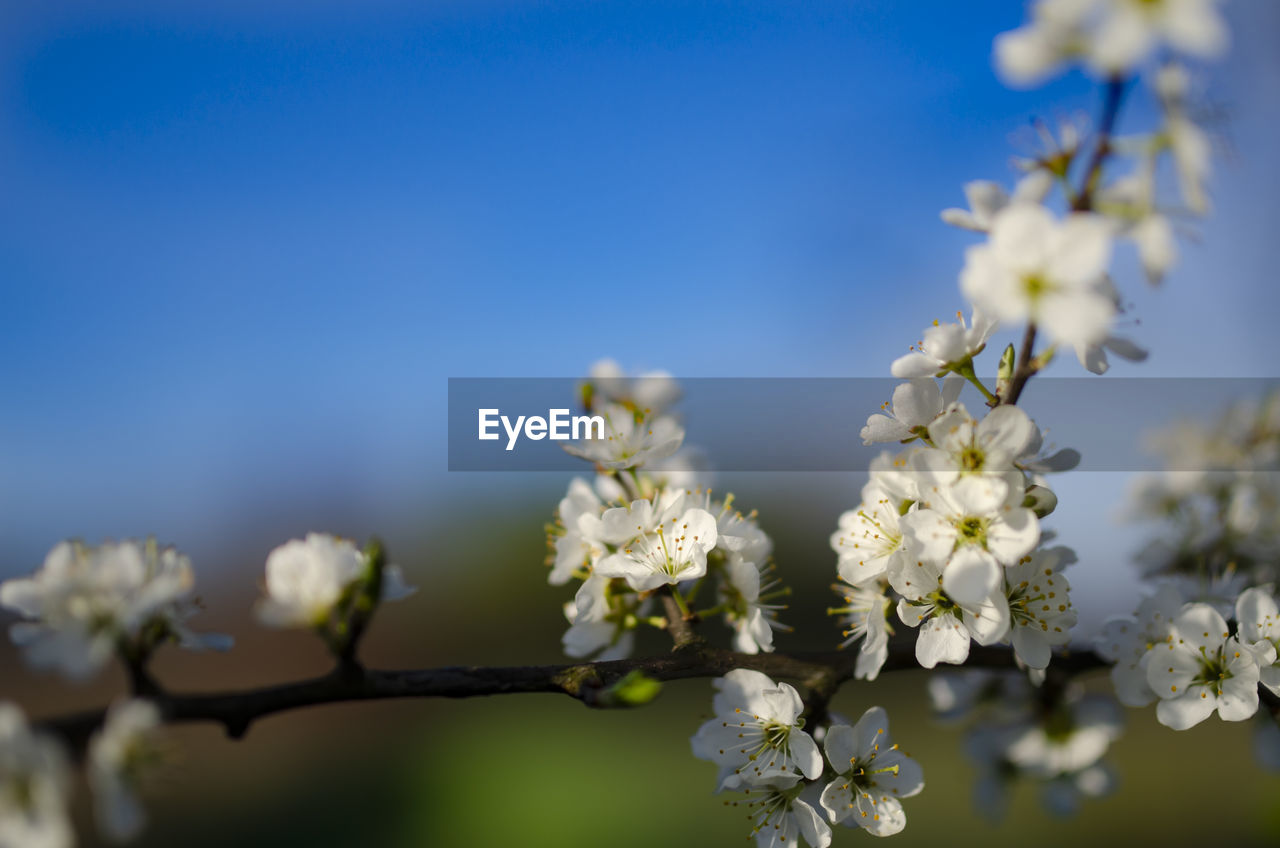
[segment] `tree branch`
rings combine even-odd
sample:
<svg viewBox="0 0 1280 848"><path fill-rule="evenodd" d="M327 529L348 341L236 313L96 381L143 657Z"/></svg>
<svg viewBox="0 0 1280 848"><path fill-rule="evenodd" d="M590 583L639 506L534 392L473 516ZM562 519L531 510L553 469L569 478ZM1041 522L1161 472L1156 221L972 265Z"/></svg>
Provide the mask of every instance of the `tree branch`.
<svg viewBox="0 0 1280 848"><path fill-rule="evenodd" d="M716 677L736 668L754 669L774 677L798 681L811 690L810 717L817 722L825 715L826 703L842 683L852 680L857 651L746 654L689 642L665 655L603 662L533 666L485 667L458 666L415 670L370 670L340 666L328 675L301 681L255 689L214 693L178 693L159 690L151 696L167 723L209 722L222 725L231 738L241 738L256 720L282 712L333 703L404 698L460 698L542 692L565 694L591 707L619 706L609 696L609 687L636 671L659 681ZM76 754L82 753L91 734L103 723L105 708L38 721L36 726L63 739ZM1106 667L1106 663L1090 650L1066 652L1054 658L1050 674L1068 676ZM973 647L964 668L1016 669L1012 652L1008 647ZM919 669L910 639L892 643L883 671Z"/></svg>
<svg viewBox="0 0 1280 848"><path fill-rule="evenodd" d="M1111 142L1126 87L1124 79L1113 77L1108 81L1105 91L1101 117L1099 122L1098 137L1090 159L1087 164L1082 179L1082 184L1072 204L1072 211L1087 211L1092 208L1094 192L1100 179L1103 164L1112 151Z"/></svg>
<svg viewBox="0 0 1280 848"><path fill-rule="evenodd" d="M1112 139L1126 87L1125 81L1117 76L1107 81L1096 142L1083 173L1081 186L1070 206L1073 212L1084 212L1092 209L1095 191L1101 177L1103 165L1112 151ZM1028 380L1038 372L1043 365L1035 361L1034 347L1038 330L1034 321L1027 324L1018 355L1016 367L1007 391L998 401L1002 404L1016 405Z"/></svg>

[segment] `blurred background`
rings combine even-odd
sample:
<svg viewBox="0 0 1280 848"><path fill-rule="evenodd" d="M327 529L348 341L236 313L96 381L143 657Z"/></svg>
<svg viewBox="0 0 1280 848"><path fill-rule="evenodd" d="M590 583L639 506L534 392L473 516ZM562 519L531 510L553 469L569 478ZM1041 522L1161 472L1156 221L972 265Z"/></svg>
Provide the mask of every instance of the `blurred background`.
<svg viewBox="0 0 1280 848"><path fill-rule="evenodd" d="M305 635L262 631L249 618L267 551L311 530L384 538L420 594L380 612L364 654L381 666L556 661L566 591L545 585L543 532L568 475L446 472L446 378L578 375L601 356L686 376L880 376L928 322L962 306L955 282L971 237L937 220L971 178L1013 181L1010 155L1032 153L1031 119L1056 121L1096 109L1096 84L1073 72L1032 93L1005 89L990 69L991 38L1023 20L1022 4L381 2L118 2L3 4L0 26L0 579L34 570L57 540L154 535L192 555L207 611L192 623L238 638L231 655L161 655L156 673L175 688L249 686L325 671L324 649ZM687 740L711 705L707 681L688 681L638 713L595 713L553 696L329 707L266 720L237 744L202 726L173 732L181 756L150 796L154 822L141 845L739 844L748 827L713 794L714 767L691 759ZM1153 351L1146 365L1114 364L1118 376L1275 377L1274 320L1280 309L1271 244L1279 202L1280 4L1231 4L1234 52L1207 71L1203 98L1219 154L1212 217L1183 245L1182 263L1159 291L1129 273L1120 283L1137 319L1125 332ZM1027 786L998 827L973 814L960 734L929 719L922 673L846 687L834 707L855 717L873 702L888 707L898 739L923 763L928 785L897 844L949 840L1065 845L1096 837L1273 845L1280 837L1280 781L1252 764L1249 729L1210 722L1178 737L1138 710L1112 756L1122 786L1066 822L1048 818ZM775 541L780 572L797 590L782 649L830 648L838 628L825 614L835 561L826 540L863 482L857 474L722 475ZM1131 610L1137 585L1129 561L1144 532L1119 522L1127 475L1097 472L1057 478L1061 507L1049 522L1081 556L1072 573L1085 636L1110 614ZM39 715L99 704L121 688L115 673L81 688L25 671L7 641L0 649L0 693ZM1137 92L1120 131L1151 127L1152 102ZM1078 376L1074 361L1057 362L1052 373ZM689 421L691 442L714 439Z"/></svg>

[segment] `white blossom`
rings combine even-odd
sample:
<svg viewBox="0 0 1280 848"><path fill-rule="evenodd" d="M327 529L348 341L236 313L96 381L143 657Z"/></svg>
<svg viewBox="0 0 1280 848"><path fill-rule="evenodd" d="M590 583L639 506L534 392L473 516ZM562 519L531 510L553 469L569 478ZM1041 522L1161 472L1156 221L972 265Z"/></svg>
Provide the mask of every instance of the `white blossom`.
<svg viewBox="0 0 1280 848"><path fill-rule="evenodd" d="M663 489L651 493L649 497L638 498L623 505L607 508L601 516L601 528L597 531L603 542L615 547L654 532L666 522L676 517L688 506L697 506L697 502L687 503L685 491L676 489Z"/></svg>
<svg viewBox="0 0 1280 848"><path fill-rule="evenodd" d="M103 834L112 841L121 842L132 840L140 834L146 824L146 815L138 796L139 785L159 757L156 739L161 714L153 702L130 699L115 702L108 710L103 725L89 741L87 777L94 796L96 819Z"/></svg>
<svg viewBox="0 0 1280 848"><path fill-rule="evenodd" d="M1081 28L1094 0L1038 0L1031 8L1031 21L1018 29L997 35L994 44L996 65L1003 78L1012 84L1026 86L1037 82L1052 72L1068 58L1082 50Z"/></svg>
<svg viewBox="0 0 1280 848"><path fill-rule="evenodd" d="M1188 115L1187 106L1190 78L1185 68L1177 64L1170 64L1163 67L1157 75L1155 85L1164 110L1165 123L1163 137L1172 156L1183 199L1189 209L1196 214L1204 214L1209 211L1209 202L1205 186L1210 176L1212 146L1208 136Z"/></svg>
<svg viewBox="0 0 1280 848"><path fill-rule="evenodd" d="M907 557L900 521L900 501L883 490L874 479L862 489L862 501L857 509L847 511L838 518L838 529L830 538L831 546L838 556L837 569L842 580L856 587L884 576L891 562Z"/></svg>
<svg viewBox="0 0 1280 848"><path fill-rule="evenodd" d="M1067 645L1078 616L1070 601L1070 586L1066 577L1060 573L1061 562L1053 549L1043 549L1034 552L1017 565L1007 568L1005 572L1005 589L1010 611L1010 637L1016 657L1032 669L1043 669L1048 666L1052 648Z"/></svg>
<svg viewBox="0 0 1280 848"><path fill-rule="evenodd" d="M907 821L900 800L918 794L924 787L923 773L918 763L906 755L890 737L888 718L882 707L871 707L854 726L835 725L828 730L824 742L827 758L837 775L825 788L820 801L832 822L858 826L875 836L888 836L902 831Z"/></svg>
<svg viewBox="0 0 1280 848"><path fill-rule="evenodd" d="M1217 10L1217 0L1038 0L1032 8L1031 19L1024 27L998 35L995 44L996 62L1003 76L1013 84L1028 85L1039 81L1070 60L1080 58L1098 75L1112 77L1130 72L1163 46L1198 58L1211 58L1223 52L1229 40L1226 28Z"/></svg>
<svg viewBox="0 0 1280 848"><path fill-rule="evenodd" d="M75 842L67 808L70 782L65 753L56 741L31 730L22 711L12 703L0 702L0 845L4 848L68 848Z"/></svg>
<svg viewBox="0 0 1280 848"><path fill-rule="evenodd" d="M881 580L859 586L836 585L835 590L841 594L845 606L830 611L841 616L840 621L844 626L842 647L846 647L856 641L860 641L859 653L855 663L855 679L875 680L888 657L888 639L892 631L887 619L892 603L886 592L887 588L885 581Z"/></svg>
<svg viewBox="0 0 1280 848"><path fill-rule="evenodd" d="M1102 286L1111 251L1110 225L1101 216L1075 212L1059 222L1043 206L1027 203L1012 204L995 216L987 243L969 248L960 281L962 292L978 307L1003 322L1016 324L1033 321L1052 341L1070 345L1098 343L1106 337L1116 308Z"/></svg>
<svg viewBox="0 0 1280 848"><path fill-rule="evenodd" d="M1174 621L1165 643L1154 648L1146 666L1148 683L1161 700L1156 707L1159 722L1176 730L1185 730L1216 712L1224 721L1240 721L1251 717L1258 709L1259 665L1274 663L1276 656L1275 646L1265 640L1250 644L1230 635L1224 618L1209 605L1192 603L1186 606Z"/></svg>
<svg viewBox="0 0 1280 848"><path fill-rule="evenodd" d="M1128 230L1128 235L1137 246L1139 257L1149 280L1153 282L1160 282L1177 262L1177 248L1172 225L1165 215L1154 212L1143 217Z"/></svg>
<svg viewBox="0 0 1280 848"><path fill-rule="evenodd" d="M1007 758L1022 770L1042 778L1050 778L1087 769L1097 763L1123 731L1123 717L1113 701L1106 697L1086 695L1082 697L1067 697L1057 708L1060 712L1017 729L1011 736L1006 751Z"/></svg>
<svg viewBox="0 0 1280 848"><path fill-rule="evenodd" d="M1147 681L1146 667L1151 649L1165 641L1183 604L1182 596L1175 586L1166 583L1160 586L1153 595L1142 600L1134 615L1113 617L1105 623L1095 645L1097 651L1106 660L1115 663L1110 674L1118 699L1127 706L1138 707L1149 705L1157 696Z"/></svg>
<svg viewBox="0 0 1280 848"><path fill-rule="evenodd" d="M1280 650L1280 612L1272 586L1250 588L1240 594L1235 606L1235 616L1237 620L1240 640L1248 644L1264 641L1270 643L1274 649ZM1273 662L1260 667L1260 683L1273 693L1280 696L1280 664Z"/></svg>
<svg viewBox="0 0 1280 848"><path fill-rule="evenodd" d="M757 525L755 511L745 514L733 507L734 497L731 493L722 501L713 500L711 489L695 489L684 493L681 505L688 507L700 507L715 517L717 533L715 548L724 554L728 561L751 562L759 565L768 561L773 549L773 543L769 536Z"/></svg>
<svg viewBox="0 0 1280 848"><path fill-rule="evenodd" d="M596 566L595 573L602 576L624 578L635 591L647 591L663 585L672 585L704 576L707 571L707 553L717 546L716 518L703 509L691 508L659 525L653 530L637 537L620 550L603 558Z"/></svg>
<svg viewBox="0 0 1280 848"><path fill-rule="evenodd" d="M1099 73L1113 75L1131 70L1161 46L1201 58L1214 58L1228 46L1228 32L1217 8L1219 0L1102 0L1097 6L1096 28L1091 35L1088 53L1089 64Z"/></svg>
<svg viewBox="0 0 1280 848"><path fill-rule="evenodd" d="M144 542L127 540L90 547L77 542L63 542L54 547L33 577L9 580L0 585L0 604L29 619L11 626L11 639L23 647L26 660L36 668L54 668L74 679L84 679L96 671L118 650L137 656L146 656L160 641L171 640L189 649L230 647L230 637L193 634L184 623L197 610L190 598L195 580L189 559L172 548L160 548L151 540Z"/></svg>
<svg viewBox="0 0 1280 848"><path fill-rule="evenodd" d="M1171 222L1155 205L1155 183L1156 157L1144 150L1138 171L1104 186L1097 192L1096 207L1122 226L1122 233L1136 245L1142 266L1149 282L1157 285L1177 262L1177 247Z"/></svg>
<svg viewBox="0 0 1280 848"><path fill-rule="evenodd" d="M644 466L648 462L670 457L681 447L685 435L683 427L671 416L635 411L619 404L606 404L597 412L604 420L604 438L591 438L563 445L564 450L575 456L594 462L599 469L620 470Z"/></svg>
<svg viewBox="0 0 1280 848"><path fill-rule="evenodd" d="M733 644L734 650L750 654L773 651L773 629L784 627L776 621L776 614L780 606L763 602L761 596L762 590L766 593L778 586L778 581L771 581L761 586L762 574L761 569L755 562L731 558L724 563L723 578L720 583L719 590L720 599L726 610L725 615L726 621L734 630Z"/></svg>
<svg viewBox="0 0 1280 848"><path fill-rule="evenodd" d="M923 482L935 486L953 483L963 475L996 474L1013 471L1016 460L1023 456L1038 433L1036 426L1020 408L1010 405L1002 405L990 410L980 422L972 417L963 403L955 403L928 426L928 433L934 447L920 449L912 457L913 466L924 475ZM1014 489L1021 488L1015 477L1007 480Z"/></svg>
<svg viewBox="0 0 1280 848"><path fill-rule="evenodd" d="M1149 353L1130 340L1108 332L1100 341L1092 343L1077 342L1072 346L1080 364L1092 373L1102 374L1109 370L1108 352L1128 361L1135 362L1145 361ZM1123 311L1120 301L1120 295L1110 280L1104 279L1099 285L1099 290L1110 299L1117 314Z"/></svg>
<svg viewBox="0 0 1280 848"><path fill-rule="evenodd" d="M775 781L792 781L802 776L812 781L822 773L822 759L816 743L801 727L800 716L805 706L796 690L787 683L777 683L760 672L744 669L735 669L712 682L717 691L713 703L714 717L701 725L691 741L695 757L713 762L720 768L718 791L765 785Z"/></svg>
<svg viewBox="0 0 1280 848"><path fill-rule="evenodd" d="M982 350L997 324L992 318L976 308L972 311L970 323L966 324L961 313L957 313L957 321L953 323L936 323L924 330L922 339L914 345L912 352L896 359L890 367L894 377L905 379L939 376L942 372L961 367ZM955 401L953 396L947 403Z"/></svg>
<svg viewBox="0 0 1280 848"><path fill-rule="evenodd" d="M999 184L983 180L967 182L963 188L970 210L955 208L944 209L941 213L942 220L951 225L978 232L987 232L996 214L1012 202L1042 202L1053 186L1053 176L1048 171L1038 168L1032 170L1018 182L1011 198ZM973 325L978 326L978 316L974 315Z"/></svg>
<svg viewBox="0 0 1280 848"><path fill-rule="evenodd" d="M610 578L593 575L584 581L573 600L564 605L564 614L571 625L561 639L565 655L576 658L583 658L599 653L594 659L601 662L629 657L634 647L634 631L626 625L627 609L610 603Z"/></svg>
<svg viewBox="0 0 1280 848"><path fill-rule="evenodd" d="M917 444L895 453L885 450L872 459L869 468L870 482L875 484L887 494L889 498L900 503L919 500L921 491L921 475L914 470L915 457L924 447Z"/></svg>
<svg viewBox="0 0 1280 848"><path fill-rule="evenodd" d="M986 474L965 476L950 484L932 487L921 507L903 518L902 527L909 544L909 557L927 561L940 569L942 589L956 601L978 605L994 593L1003 601L1002 566L1014 565L1034 548L1039 539L1039 522L1031 510L1021 506L1023 494L1020 471L1002 475Z"/></svg>
<svg viewBox="0 0 1280 848"><path fill-rule="evenodd" d="M566 497L561 500L557 512L557 519L564 529L563 533L552 537L554 552L553 566L547 580L552 585L562 585L568 582L577 570L591 568L605 553L604 527L601 518L606 503L591 485L581 478L574 478L571 482Z"/></svg>
<svg viewBox="0 0 1280 848"><path fill-rule="evenodd" d="M323 533L310 533L303 539L291 540L271 551L265 564L265 597L259 600L255 610L259 621L268 626L282 628L311 628L326 622L338 603L357 582L367 578L368 558L349 540ZM417 590L405 583L401 570L394 564L383 568L381 601L394 601L406 597Z"/></svg>
<svg viewBox="0 0 1280 848"><path fill-rule="evenodd" d="M670 408L680 399L681 391L678 383L670 373L660 370L644 372L634 377L628 377L619 364L613 359L602 359L593 364L589 370L588 381L597 395L607 403L630 404L640 411L648 413L660 413Z"/></svg>
<svg viewBox="0 0 1280 848"><path fill-rule="evenodd" d="M750 800L745 804L751 811L748 816L753 824L751 834L756 840L757 848L794 848L800 844L800 839L813 848L827 848L831 842L831 831L811 802L802 796L808 794L806 785L793 780L777 781L764 787L744 790Z"/></svg>
<svg viewBox="0 0 1280 848"><path fill-rule="evenodd" d="M891 585L902 597L898 604L898 616L907 626L920 628L915 651L917 660L924 668L932 668L939 662L961 664L967 659L971 639L982 645L993 644L1006 636L1009 628L1009 610L1003 592L998 589L976 602L961 602L948 595L942 588L942 576L937 564L927 560L919 560L912 563L896 566L889 574Z"/></svg>
<svg viewBox="0 0 1280 848"><path fill-rule="evenodd" d="M883 412L871 414L859 434L865 444L906 440L919 436L924 429L959 397L964 381L960 376L950 375L943 380L941 388L934 379L927 377L917 378L898 385L895 389L891 401L882 406Z"/></svg>

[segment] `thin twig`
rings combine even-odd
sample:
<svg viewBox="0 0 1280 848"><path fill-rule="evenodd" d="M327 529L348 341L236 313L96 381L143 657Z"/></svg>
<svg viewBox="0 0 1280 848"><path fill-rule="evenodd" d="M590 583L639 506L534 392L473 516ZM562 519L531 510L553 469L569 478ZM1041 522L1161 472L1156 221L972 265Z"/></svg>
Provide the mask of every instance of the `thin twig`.
<svg viewBox="0 0 1280 848"><path fill-rule="evenodd" d="M1096 144L1084 171L1080 189L1076 194L1072 207L1073 211L1087 211L1092 208L1094 193L1101 176L1103 164L1112 151L1111 142L1126 87L1125 80L1114 76L1108 82L1105 89L1104 100Z"/></svg>
<svg viewBox="0 0 1280 848"><path fill-rule="evenodd" d="M798 681L819 694L820 701L811 704L811 716L820 719L828 701L842 683L852 680L857 651L745 654L708 646L695 641L664 655L604 662L531 666L495 667L460 666L413 670L338 669L323 677L260 688L216 693L180 693L161 690L152 696L167 723L220 723L232 739L242 737L256 720L278 713L332 703L399 698L460 698L540 692L565 694L592 707L613 707L617 702L607 697L608 688L635 670L658 681L718 677L735 668L753 669L777 678ZM73 751L82 752L91 733L101 725L106 710L95 710L41 720L36 725L66 741ZM1016 669L1012 652L1008 647L973 647L964 668ZM1057 655L1050 669L1056 674L1071 675L1105 667L1104 661L1090 650ZM919 669L911 641L894 642L882 672Z"/></svg>
<svg viewBox="0 0 1280 848"><path fill-rule="evenodd" d="M1097 138L1090 157L1083 172L1081 186L1071 203L1072 212L1084 212L1092 209L1095 191L1101 177L1103 165L1112 151L1112 139L1126 87L1125 80L1114 76L1106 85ZM1036 362L1034 350L1038 329L1034 321L1027 324L1018 355L1016 367L1010 381L1008 389L998 401L1002 404L1016 405L1028 380L1038 372L1043 364Z"/></svg>

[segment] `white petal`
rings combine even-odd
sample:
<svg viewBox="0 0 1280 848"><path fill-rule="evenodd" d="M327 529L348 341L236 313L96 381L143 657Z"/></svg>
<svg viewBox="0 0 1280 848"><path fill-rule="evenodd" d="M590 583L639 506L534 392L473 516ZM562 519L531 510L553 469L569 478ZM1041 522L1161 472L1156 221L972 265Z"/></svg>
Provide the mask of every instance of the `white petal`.
<svg viewBox="0 0 1280 848"><path fill-rule="evenodd" d="M1178 698L1162 700L1157 704L1157 718L1160 723L1175 730L1186 730L1209 717L1215 709L1215 700L1211 698L1201 698L1198 693Z"/></svg>
<svg viewBox="0 0 1280 848"><path fill-rule="evenodd" d="M1048 667L1051 657L1050 646L1036 623L1029 624L1021 623L1016 624L1012 627L1011 638L1012 645L1019 658L1029 667L1035 669L1043 669Z"/></svg>
<svg viewBox="0 0 1280 848"><path fill-rule="evenodd" d="M1002 585L1002 569L991 554L974 545L960 547L952 556L943 571L943 589L947 595L962 604L979 604Z"/></svg>
<svg viewBox="0 0 1280 848"><path fill-rule="evenodd" d="M979 221L988 222L1002 209L1008 204L1009 198L1004 189L996 182L979 180L969 182L963 187L965 195L970 207Z"/></svg>
<svg viewBox="0 0 1280 848"><path fill-rule="evenodd" d="M1077 213L1069 215L1057 229L1051 238L1049 265L1046 271L1050 278L1056 282L1074 287L1094 284L1105 271L1110 259L1111 249L1110 225L1103 216Z"/></svg>
<svg viewBox="0 0 1280 848"><path fill-rule="evenodd" d="M916 658L923 668L933 668L940 662L955 664L962 664L968 657L970 640L968 632L958 619L950 615L938 615L922 623L916 644Z"/></svg>
<svg viewBox="0 0 1280 848"><path fill-rule="evenodd" d="M868 417L866 424L859 433L864 445L886 442L898 442L911 436L910 431L905 425L891 417L877 413Z"/></svg>
<svg viewBox="0 0 1280 848"><path fill-rule="evenodd" d="M940 367L937 361L919 352L913 352L904 355L895 360L891 366L891 374L900 379L907 379L927 377L931 377L939 371Z"/></svg>
<svg viewBox="0 0 1280 848"><path fill-rule="evenodd" d="M927 425L942 412L942 398L936 382L931 378L923 378L900 384L894 391L892 402L894 416L908 428Z"/></svg>
<svg viewBox="0 0 1280 848"><path fill-rule="evenodd" d="M1038 542L1040 534L1039 523L1033 511L1022 507L1010 510L990 523L987 530L987 548L995 558L1005 565L1011 565L1030 552Z"/></svg>
<svg viewBox="0 0 1280 848"><path fill-rule="evenodd" d="M812 848L828 848L831 842L831 832L829 827L819 816L816 810L810 804L798 799L793 802L791 813L799 829L800 833Z"/></svg>
<svg viewBox="0 0 1280 848"><path fill-rule="evenodd" d="M1109 298L1093 291L1065 291L1047 294L1043 297L1036 316L1041 326L1054 341L1074 346L1100 344L1106 337L1116 308Z"/></svg>

